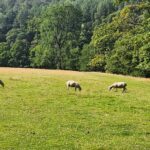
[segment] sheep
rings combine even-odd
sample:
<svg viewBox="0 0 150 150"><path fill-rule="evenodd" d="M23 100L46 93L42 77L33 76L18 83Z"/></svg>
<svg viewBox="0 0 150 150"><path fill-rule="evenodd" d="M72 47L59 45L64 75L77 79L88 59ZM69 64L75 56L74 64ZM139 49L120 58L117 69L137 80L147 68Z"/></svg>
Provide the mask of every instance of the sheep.
<svg viewBox="0 0 150 150"><path fill-rule="evenodd" d="M4 87L4 83L1 79L0 81L0 85L3 87Z"/></svg>
<svg viewBox="0 0 150 150"><path fill-rule="evenodd" d="M69 91L69 87L74 87L75 88L75 92L77 88L80 92L82 89L79 83L75 81L71 80L70 80L66 82L67 88Z"/></svg>
<svg viewBox="0 0 150 150"><path fill-rule="evenodd" d="M110 86L108 87L109 91L114 88L114 89L118 90L116 89L121 88L124 90L121 92L125 92L127 89L126 88L127 84L124 82L116 82L114 83Z"/></svg>

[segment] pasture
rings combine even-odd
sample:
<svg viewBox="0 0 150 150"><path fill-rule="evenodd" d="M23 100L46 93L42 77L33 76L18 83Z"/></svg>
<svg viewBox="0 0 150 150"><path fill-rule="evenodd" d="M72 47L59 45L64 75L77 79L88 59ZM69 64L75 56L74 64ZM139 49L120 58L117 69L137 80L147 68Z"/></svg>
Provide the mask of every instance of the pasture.
<svg viewBox="0 0 150 150"><path fill-rule="evenodd" d="M0 68L0 79L4 81L5 85L5 88L0 87L0 149L5 150L84 150L131 150L146 150L150 148L150 98L150 79L127 77L129 76L114 75L101 73L52 70L28 69ZM127 82L127 93L122 93L120 88L117 92L113 91L108 92L108 86L117 81L123 81ZM83 90L75 92L73 88L70 88L67 92L65 84L67 80L74 80L79 82Z"/></svg>

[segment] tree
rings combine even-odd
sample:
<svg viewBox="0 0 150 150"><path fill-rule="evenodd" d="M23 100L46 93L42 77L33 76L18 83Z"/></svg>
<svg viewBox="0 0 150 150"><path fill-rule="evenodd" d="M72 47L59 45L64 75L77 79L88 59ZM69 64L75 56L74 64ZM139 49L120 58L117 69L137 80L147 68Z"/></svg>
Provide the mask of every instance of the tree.
<svg viewBox="0 0 150 150"><path fill-rule="evenodd" d="M70 65L72 65L67 63L72 61L69 61L66 59L72 59L69 57L71 53L71 49L78 47L78 42L80 34L81 22L81 17L82 17L80 9L77 8L72 5L68 4L70 5L55 5L47 8L47 10L43 13L42 18L44 18L40 26L40 34L41 38L40 45L45 45L43 51L47 51L49 54L49 56L55 60L55 67L59 69L71 68ZM52 54L53 56L51 57L50 55ZM46 66L49 67L51 66Z"/></svg>
<svg viewBox="0 0 150 150"><path fill-rule="evenodd" d="M10 57L9 64L10 66L21 67L28 67L29 65L29 55L28 46L28 42L25 40L16 40L16 42L15 42L10 50L10 54L11 58Z"/></svg>
<svg viewBox="0 0 150 150"><path fill-rule="evenodd" d="M7 43L3 42L4 43L0 43L0 66L8 66L8 61L10 56L9 52L10 54L9 49L9 45L8 47Z"/></svg>
<svg viewBox="0 0 150 150"><path fill-rule="evenodd" d="M91 59L95 56L96 52L94 51L96 51L94 47L92 45L88 44L87 46L87 44L85 45L84 46L81 53L80 62L80 70L85 71L89 70L89 66L88 65Z"/></svg>
<svg viewBox="0 0 150 150"><path fill-rule="evenodd" d="M99 71L104 72L105 70L106 62L105 61L105 57L102 55L95 55L93 59L91 59L91 60L88 64L89 69L93 71Z"/></svg>

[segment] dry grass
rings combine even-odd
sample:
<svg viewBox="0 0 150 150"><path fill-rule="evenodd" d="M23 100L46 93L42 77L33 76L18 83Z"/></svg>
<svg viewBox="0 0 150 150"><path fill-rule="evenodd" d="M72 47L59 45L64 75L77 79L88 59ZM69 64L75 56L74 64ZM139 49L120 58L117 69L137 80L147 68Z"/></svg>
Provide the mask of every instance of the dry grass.
<svg viewBox="0 0 150 150"><path fill-rule="evenodd" d="M75 75L73 74L80 75L85 75L90 73L91 74L98 74L100 76L104 76L106 75L111 77L116 76L126 78L128 78L141 81L146 81L150 82L150 78L135 77L120 75L112 74L108 73L104 73L90 72L81 72L77 71L63 70L57 70L41 69L25 68L14 68L4 67L0 67L0 74L14 74L12 75L18 74L16 75L21 74L27 75L31 74L35 74L44 75L44 74L49 75Z"/></svg>

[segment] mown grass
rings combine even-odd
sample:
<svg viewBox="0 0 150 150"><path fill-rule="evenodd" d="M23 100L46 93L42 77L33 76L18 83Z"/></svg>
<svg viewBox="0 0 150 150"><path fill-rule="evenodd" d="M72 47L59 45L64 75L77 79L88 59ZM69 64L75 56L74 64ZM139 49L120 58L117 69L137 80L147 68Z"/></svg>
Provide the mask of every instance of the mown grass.
<svg viewBox="0 0 150 150"><path fill-rule="evenodd" d="M150 134L150 80L121 76L97 73L85 73L61 71L53 71L25 69L4 69L0 69L0 77L5 83L5 88L0 88L0 149L25 150L48 150L52 149L57 150L108 150L112 149L117 150L145 150L150 148L150 142L149 144ZM109 92L106 88L115 81L125 81L128 85L128 93L122 94L121 90ZM72 89L69 91L66 90L65 83L69 78L80 82L83 89L82 92L76 92Z"/></svg>

